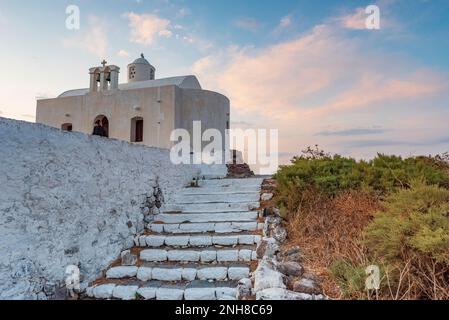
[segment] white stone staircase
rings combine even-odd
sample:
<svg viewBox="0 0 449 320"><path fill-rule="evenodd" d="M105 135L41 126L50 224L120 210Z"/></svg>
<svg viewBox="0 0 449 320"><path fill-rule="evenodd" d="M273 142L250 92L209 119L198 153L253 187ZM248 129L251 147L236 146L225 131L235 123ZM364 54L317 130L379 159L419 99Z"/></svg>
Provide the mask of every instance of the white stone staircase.
<svg viewBox="0 0 449 320"><path fill-rule="evenodd" d="M200 187L183 189L182 193L178 195L173 203L166 205L162 214L155 216L154 221L148 224L146 233L135 238L135 247L130 251L138 257L133 265L123 266L117 263L107 270L105 278L98 281L88 288L87 296L98 299L151 300L233 300L239 297L238 282L243 279L248 279L257 265L256 248L261 239L263 225L257 210L260 206L260 192L263 178L251 178L249 179L226 179L201 181Z"/></svg>

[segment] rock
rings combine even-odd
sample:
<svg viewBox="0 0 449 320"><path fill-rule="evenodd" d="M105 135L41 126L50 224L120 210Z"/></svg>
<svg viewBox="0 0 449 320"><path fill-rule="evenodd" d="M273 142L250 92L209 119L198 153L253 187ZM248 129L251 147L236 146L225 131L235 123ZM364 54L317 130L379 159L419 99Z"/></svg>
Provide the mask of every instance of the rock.
<svg viewBox="0 0 449 320"><path fill-rule="evenodd" d="M105 276L109 279L113 279L130 278L134 277L137 275L138 267L134 266L122 266L118 267L114 267L108 270Z"/></svg>
<svg viewBox="0 0 449 320"><path fill-rule="evenodd" d="M181 281L182 279L182 268L153 268L152 273L152 278L153 280L166 281Z"/></svg>
<svg viewBox="0 0 449 320"><path fill-rule="evenodd" d="M156 299L159 300L167 300L172 301L183 300L184 294L184 290L180 289L172 288L166 288L162 287L157 289L156 294Z"/></svg>
<svg viewBox="0 0 449 320"><path fill-rule="evenodd" d="M316 281L309 279L303 278L293 283L293 291L298 292L309 294L317 295L321 293L321 289L319 285Z"/></svg>
<svg viewBox="0 0 449 320"><path fill-rule="evenodd" d="M267 288L256 293L256 299L259 300L310 300L314 300L314 297L312 295L290 291L283 288Z"/></svg>
<svg viewBox="0 0 449 320"><path fill-rule="evenodd" d="M156 250L149 249L147 250L145 250L141 251L140 256L141 259L146 261L153 262L159 262L166 261L167 259L167 251L163 250L159 250L155 249Z"/></svg>
<svg viewBox="0 0 449 320"><path fill-rule="evenodd" d="M138 288L138 286L116 286L113 291L113 297L118 299L125 300L134 300L137 298L136 295Z"/></svg>
<svg viewBox="0 0 449 320"><path fill-rule="evenodd" d="M201 247L212 246L212 237L210 236L192 236L191 235L189 244L192 246Z"/></svg>
<svg viewBox="0 0 449 320"><path fill-rule="evenodd" d="M125 250L127 251L122 252L121 257L121 264L124 266L133 266L137 263L138 257L137 259L137 255L132 254L130 250Z"/></svg>
<svg viewBox="0 0 449 320"><path fill-rule="evenodd" d="M267 259L269 258L265 258L260 262L258 267L254 273L254 288L256 292L266 289L271 288L280 288L285 289L286 287L284 283L283 276L280 272L276 271L273 260Z"/></svg>
<svg viewBox="0 0 449 320"><path fill-rule="evenodd" d="M142 281L146 282L147 281L152 280L152 268L146 267L140 267L138 270L137 274L137 278Z"/></svg>
<svg viewBox="0 0 449 320"><path fill-rule="evenodd" d="M274 195L271 193L263 193L261 196L261 201L268 201L272 199Z"/></svg>
<svg viewBox="0 0 449 320"><path fill-rule="evenodd" d="M87 287L86 292L86 296L92 298L94 297L94 287Z"/></svg>
<svg viewBox="0 0 449 320"><path fill-rule="evenodd" d="M112 298L113 292L114 289L116 285L114 284L103 284L105 285L101 285L94 287L93 292L93 296L98 299L108 299Z"/></svg>
<svg viewBox="0 0 449 320"><path fill-rule="evenodd" d="M201 256L200 258L201 262L211 262L216 260L217 258L217 252L215 251L209 250L211 251L203 251L201 252Z"/></svg>
<svg viewBox="0 0 449 320"><path fill-rule="evenodd" d="M189 250L172 250L168 251L167 256L169 261L184 262L196 262L200 260L200 253L199 251Z"/></svg>
<svg viewBox="0 0 449 320"><path fill-rule="evenodd" d="M151 300L156 298L156 288L146 287L142 287L137 290L137 294L139 295L146 300Z"/></svg>
<svg viewBox="0 0 449 320"><path fill-rule="evenodd" d="M273 238L263 238L260 242L256 250L258 259L262 259L263 257L274 258L274 257L280 249L278 244L276 240Z"/></svg>
<svg viewBox="0 0 449 320"><path fill-rule="evenodd" d="M237 289L238 293L238 294L237 298L240 299L243 297L251 295L252 288L253 288L251 279L247 278L244 278L239 281Z"/></svg>
<svg viewBox="0 0 449 320"><path fill-rule="evenodd" d="M238 290L237 288L225 287L217 287L215 290L216 298L219 300L237 300Z"/></svg>
<svg viewBox="0 0 449 320"><path fill-rule="evenodd" d="M160 247L164 245L165 243L166 237L164 236L160 236L152 235L146 237L146 245L149 247Z"/></svg>
<svg viewBox="0 0 449 320"><path fill-rule="evenodd" d="M218 250L217 253L217 261L220 262L231 262L238 261L239 257L239 251L237 250Z"/></svg>
<svg viewBox="0 0 449 320"><path fill-rule="evenodd" d="M299 263L295 262L283 262L278 265L278 271L282 273L287 276L300 277L304 273L304 269Z"/></svg>
<svg viewBox="0 0 449 320"><path fill-rule="evenodd" d="M252 259L252 255L253 251L248 249L243 249L239 251L239 261L246 262L250 262Z"/></svg>
<svg viewBox="0 0 449 320"><path fill-rule="evenodd" d="M216 299L215 288L187 288L184 293L184 296L185 300L195 301L198 300L214 300Z"/></svg>
<svg viewBox="0 0 449 320"><path fill-rule="evenodd" d="M192 281L196 279L197 275L197 269L193 268L183 268L182 273L182 279L186 281Z"/></svg>
<svg viewBox="0 0 449 320"><path fill-rule="evenodd" d="M278 241L278 242L283 243L287 238L288 234L286 229L280 225L277 225L272 231L272 237Z"/></svg>
<svg viewBox="0 0 449 320"><path fill-rule="evenodd" d="M238 243L241 245L253 245L255 242L255 236L253 235L242 235L238 236Z"/></svg>
<svg viewBox="0 0 449 320"><path fill-rule="evenodd" d="M165 243L167 246L180 247L186 247L189 243L190 237L188 236L176 236L172 237L168 237L165 239Z"/></svg>
<svg viewBox="0 0 449 320"><path fill-rule="evenodd" d="M250 271L248 267L229 267L228 272L228 278L231 280L239 280L244 279L249 277L249 273Z"/></svg>
<svg viewBox="0 0 449 320"><path fill-rule="evenodd" d="M237 236L214 236L212 239L212 241L214 245L229 246L237 245L239 240L239 237Z"/></svg>
<svg viewBox="0 0 449 320"><path fill-rule="evenodd" d="M225 267L213 267L209 268L202 268L197 271L197 276L199 280L211 280L221 281L226 280L226 279L228 275L228 269Z"/></svg>

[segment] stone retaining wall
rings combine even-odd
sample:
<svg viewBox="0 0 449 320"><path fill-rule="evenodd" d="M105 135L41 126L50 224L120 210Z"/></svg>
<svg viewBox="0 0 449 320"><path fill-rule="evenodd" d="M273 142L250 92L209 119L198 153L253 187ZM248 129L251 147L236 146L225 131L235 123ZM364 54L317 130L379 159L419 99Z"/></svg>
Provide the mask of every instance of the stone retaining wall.
<svg viewBox="0 0 449 320"><path fill-rule="evenodd" d="M125 142L90 136L84 134L64 132L46 126L0 118L0 299L46 299L54 297L55 290L65 280L65 268L69 265L78 265L86 282L99 277L98 272L108 266L125 249L133 246L133 236L144 229L144 218L163 205L163 201L170 201L179 189L186 185L199 172L190 166L173 166L169 159L169 151L130 144Z"/></svg>

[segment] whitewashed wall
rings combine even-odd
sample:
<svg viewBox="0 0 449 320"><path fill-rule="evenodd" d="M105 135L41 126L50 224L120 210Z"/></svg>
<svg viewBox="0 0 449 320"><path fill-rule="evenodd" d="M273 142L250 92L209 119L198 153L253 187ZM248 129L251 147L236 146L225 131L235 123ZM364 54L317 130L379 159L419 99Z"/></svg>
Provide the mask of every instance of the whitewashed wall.
<svg viewBox="0 0 449 320"><path fill-rule="evenodd" d="M0 299L44 299L52 294L56 283L64 280L65 266L79 263L83 275L89 280L96 278L101 270L118 257L121 250L132 246L132 237L143 229L142 203L160 187L167 202L198 173L192 166L175 166L170 163L168 150L157 149L133 145L125 142L94 137L79 133L70 133L40 125L0 118Z"/></svg>

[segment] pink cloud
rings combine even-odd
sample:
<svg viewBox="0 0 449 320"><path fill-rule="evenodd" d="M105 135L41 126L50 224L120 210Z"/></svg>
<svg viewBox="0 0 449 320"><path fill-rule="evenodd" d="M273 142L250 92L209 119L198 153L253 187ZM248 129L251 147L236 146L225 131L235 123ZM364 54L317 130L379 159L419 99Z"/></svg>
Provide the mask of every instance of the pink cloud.
<svg viewBox="0 0 449 320"><path fill-rule="evenodd" d="M440 99L449 89L449 75L436 70L423 68L404 55L396 55L378 50L370 50L365 38L348 37L342 29L331 25L318 25L313 30L294 39L263 48L233 46L197 61L191 71L199 76L204 87L224 93L231 99L233 121L245 121L251 123L253 127L265 127L280 129L280 150L285 154L296 154L305 146L317 143L332 152L344 152L356 156L367 153L351 149L343 149L342 139L346 137L318 136L314 135L330 126L349 128L360 126L391 125L395 126L394 135L401 131L401 124L398 120L410 115L406 111L408 107L414 106L415 112L411 116L417 119L428 113L437 118L438 109L423 108L429 99ZM436 123L428 135L438 136L441 132L441 123ZM404 139L414 139L409 130L404 127ZM380 138L387 139L393 131L386 130ZM387 112L384 105L392 106L392 110ZM418 150L428 150L421 145ZM406 150L407 145L403 145L401 150Z"/></svg>

